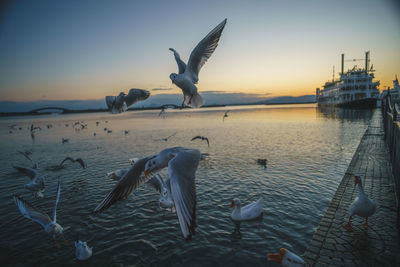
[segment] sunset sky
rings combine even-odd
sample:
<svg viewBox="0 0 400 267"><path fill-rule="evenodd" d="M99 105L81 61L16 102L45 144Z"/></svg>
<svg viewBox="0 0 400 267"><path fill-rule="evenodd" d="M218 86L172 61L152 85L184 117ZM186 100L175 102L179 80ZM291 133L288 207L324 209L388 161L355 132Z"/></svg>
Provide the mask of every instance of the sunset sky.
<svg viewBox="0 0 400 267"><path fill-rule="evenodd" d="M400 75L400 5L393 1L358 0L336 1L321 0L305 1L111 1L11 1L0 10L0 100L19 101L79 99L102 99L106 95L115 95L130 88L154 89L161 88L167 90L153 90L151 94L164 93L180 93L180 89L172 85L168 75L178 70L172 53L167 48L175 48L186 62L191 51L204 36L226 17L227 23L217 49L200 72L199 91L218 91L275 96L289 95L296 96L316 93L315 89L332 77L332 66L340 72L340 54L345 53L346 59L363 59L367 50L371 51L371 62L376 70L376 79L381 81L381 90L391 86L396 73ZM346 62L345 70L356 64L363 66L365 61Z"/></svg>

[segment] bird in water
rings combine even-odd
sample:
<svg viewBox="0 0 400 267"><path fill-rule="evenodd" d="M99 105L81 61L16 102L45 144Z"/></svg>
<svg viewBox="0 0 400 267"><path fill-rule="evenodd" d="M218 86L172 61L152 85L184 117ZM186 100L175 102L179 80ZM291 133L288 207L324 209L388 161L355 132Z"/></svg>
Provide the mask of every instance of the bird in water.
<svg viewBox="0 0 400 267"><path fill-rule="evenodd" d="M279 252L280 253L272 254L267 254L267 257L269 261L273 261L281 264L282 266L287 267L302 267L306 266L305 261L299 256L285 248L281 248Z"/></svg>
<svg viewBox="0 0 400 267"><path fill-rule="evenodd" d="M204 140L207 142L209 148L209 145L210 147L209 140L207 137L201 136L196 136L192 138L191 141L193 141L197 139Z"/></svg>
<svg viewBox="0 0 400 267"><path fill-rule="evenodd" d="M168 49L173 52L176 61L178 65L178 74L174 73L170 73L170 78L174 84L178 86L182 90L183 94L182 108L186 105L191 107L198 108L204 104L203 98L199 95L198 90L195 84L197 84L199 80L199 71L215 50L217 46L223 30L228 19L224 19L221 23L214 28L206 37L204 37L192 51L187 65L181 60L180 56L176 50L172 48Z"/></svg>
<svg viewBox="0 0 400 267"><path fill-rule="evenodd" d="M66 138L62 138L62 144L68 143L69 141L70 140Z"/></svg>
<svg viewBox="0 0 400 267"><path fill-rule="evenodd" d="M77 259L80 260L85 260L89 259L92 255L93 248L88 246L86 242L79 240L74 242L76 249L75 254Z"/></svg>

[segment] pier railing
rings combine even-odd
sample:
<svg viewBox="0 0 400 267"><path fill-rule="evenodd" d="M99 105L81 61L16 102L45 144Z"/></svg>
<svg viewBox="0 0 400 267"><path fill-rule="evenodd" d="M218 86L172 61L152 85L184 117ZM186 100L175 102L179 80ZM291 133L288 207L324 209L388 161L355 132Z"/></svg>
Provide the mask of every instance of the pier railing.
<svg viewBox="0 0 400 267"><path fill-rule="evenodd" d="M400 231L400 109L398 104L393 104L389 93L382 101L382 110L384 126L384 135L385 141L389 149L390 153L390 157L392 168L392 172L395 182L395 186L397 203L397 226Z"/></svg>

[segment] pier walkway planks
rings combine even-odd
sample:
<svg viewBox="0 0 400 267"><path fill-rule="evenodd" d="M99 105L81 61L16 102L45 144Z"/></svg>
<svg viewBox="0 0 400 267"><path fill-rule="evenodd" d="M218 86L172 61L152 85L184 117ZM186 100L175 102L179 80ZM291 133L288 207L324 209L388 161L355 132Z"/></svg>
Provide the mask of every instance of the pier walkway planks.
<svg viewBox="0 0 400 267"><path fill-rule="evenodd" d="M381 110L376 109L371 121L335 194L324 215L303 256L308 265L313 266L400 266L400 250L396 220L396 201L393 178L389 158L389 152L383 138L384 134ZM362 179L365 192L377 205L377 209L374 215L367 220L373 229L365 229L361 224L365 219L354 215L352 221L353 231L344 229L349 217L348 212L349 207L358 193L357 186L354 186L354 174L359 174Z"/></svg>

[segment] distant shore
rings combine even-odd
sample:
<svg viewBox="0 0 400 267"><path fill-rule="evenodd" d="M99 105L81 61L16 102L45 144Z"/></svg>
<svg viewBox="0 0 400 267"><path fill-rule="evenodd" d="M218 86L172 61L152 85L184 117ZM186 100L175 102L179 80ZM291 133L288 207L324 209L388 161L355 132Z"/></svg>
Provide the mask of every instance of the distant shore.
<svg viewBox="0 0 400 267"><path fill-rule="evenodd" d="M40 110L60 110L59 114L68 114L89 113L108 112L108 109L71 109L56 107L44 107L25 112L0 112L0 117L17 116L34 116L47 115L55 112L43 111ZM295 103L291 102L285 103L255 103L239 104L217 105L205 105L200 108L203 108L233 106L261 105L278 105L301 104L312 104L317 102L305 102ZM133 108L129 108L128 111L154 110L161 110L162 106L157 107L149 107ZM191 108L189 107L184 107L183 109ZM179 109L178 107L174 109Z"/></svg>

